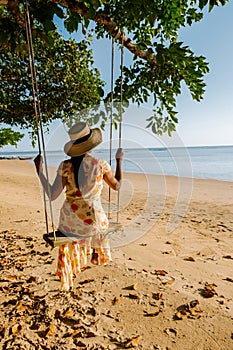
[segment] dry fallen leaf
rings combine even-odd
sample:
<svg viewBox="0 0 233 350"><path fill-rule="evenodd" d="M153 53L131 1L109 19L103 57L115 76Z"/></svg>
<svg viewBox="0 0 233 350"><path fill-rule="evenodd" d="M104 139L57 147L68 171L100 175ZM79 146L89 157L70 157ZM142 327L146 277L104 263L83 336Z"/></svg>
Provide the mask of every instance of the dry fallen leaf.
<svg viewBox="0 0 233 350"><path fill-rule="evenodd" d="M70 296L73 298L78 300L82 298L80 297L82 293L81 292L77 293L76 293L73 291L71 291ZM92 292L89 292L94 295L94 292L93 290ZM97 294L97 291L95 291L96 293L95 294Z"/></svg>
<svg viewBox="0 0 233 350"><path fill-rule="evenodd" d="M143 316L150 317L154 317L159 315L159 313L163 310L158 310L154 312L147 312L145 309L144 311L145 315Z"/></svg>
<svg viewBox="0 0 233 350"><path fill-rule="evenodd" d="M219 303L222 305L226 305L230 300L231 299L227 300L219 300Z"/></svg>
<svg viewBox="0 0 233 350"><path fill-rule="evenodd" d="M22 326L19 324L15 324L14 327L13 325L11 329L12 333L12 334L16 334L20 332L22 330Z"/></svg>
<svg viewBox="0 0 233 350"><path fill-rule="evenodd" d="M46 333L45 338L46 336L46 338L51 336L55 333L57 329L55 325L50 325L47 330Z"/></svg>
<svg viewBox="0 0 233 350"><path fill-rule="evenodd" d="M131 285L124 288L122 289L127 290L137 290L138 288L138 282L135 282L135 283Z"/></svg>
<svg viewBox="0 0 233 350"><path fill-rule="evenodd" d="M20 303L20 304L17 305L16 310L19 312L23 312L27 310L28 308L28 306Z"/></svg>
<svg viewBox="0 0 233 350"><path fill-rule="evenodd" d="M80 334L83 330L84 329L76 329L71 333L71 337L74 337Z"/></svg>
<svg viewBox="0 0 233 350"><path fill-rule="evenodd" d="M189 256L190 257L183 259L187 261L195 262L195 259L193 257Z"/></svg>
<svg viewBox="0 0 233 350"><path fill-rule="evenodd" d="M176 312L175 317L176 319L181 320L185 319L186 317L195 319L201 317L202 310L198 310L197 311L196 306L199 305L199 301L197 300L193 300L189 303L185 304L178 307L178 312Z"/></svg>
<svg viewBox="0 0 233 350"><path fill-rule="evenodd" d="M214 284L210 284L206 282L205 285L204 289L201 292L202 296L206 298L210 298L217 294L215 290L217 286L213 283Z"/></svg>
<svg viewBox="0 0 233 350"><path fill-rule="evenodd" d="M134 299L141 300L141 296L137 293L129 293L128 296L129 298Z"/></svg>
<svg viewBox="0 0 233 350"><path fill-rule="evenodd" d="M184 310L182 310L175 313L175 318L179 319L177 320L182 320L186 318L187 316L187 312Z"/></svg>
<svg viewBox="0 0 233 350"><path fill-rule="evenodd" d="M164 276L168 273L166 271L162 270L155 270L155 274L158 275Z"/></svg>
<svg viewBox="0 0 233 350"><path fill-rule="evenodd" d="M21 257L16 261L19 262L23 262L27 261L27 257Z"/></svg>
<svg viewBox="0 0 233 350"><path fill-rule="evenodd" d="M199 306L199 301L197 300L192 300L189 304L191 308L193 308L197 306L198 304Z"/></svg>
<svg viewBox="0 0 233 350"><path fill-rule="evenodd" d="M233 282L233 279L228 277L227 276L224 280L228 281L229 282Z"/></svg>
<svg viewBox="0 0 233 350"><path fill-rule="evenodd" d="M83 281L80 281L79 284L81 284L81 285L89 283L94 281L94 279L92 278L90 278Z"/></svg>
<svg viewBox="0 0 233 350"><path fill-rule="evenodd" d="M177 333L177 329L176 331L174 328L166 328L165 331L166 334L170 335L170 333L174 334L176 337Z"/></svg>
<svg viewBox="0 0 233 350"><path fill-rule="evenodd" d="M142 336L137 336L129 340L125 343L125 348L128 348L137 346L142 339Z"/></svg>
<svg viewBox="0 0 233 350"><path fill-rule="evenodd" d="M15 275L10 275L6 276L6 278L7 281L12 281L17 280L17 276Z"/></svg>
<svg viewBox="0 0 233 350"><path fill-rule="evenodd" d="M69 318L73 317L74 313L72 309L70 308L68 308L63 315L64 318Z"/></svg>
<svg viewBox="0 0 233 350"><path fill-rule="evenodd" d="M114 297L113 301L113 305L117 305L120 304L121 301L120 298Z"/></svg>
<svg viewBox="0 0 233 350"><path fill-rule="evenodd" d="M162 299L163 295L162 293L152 293L152 297L156 300L158 300Z"/></svg>
<svg viewBox="0 0 233 350"><path fill-rule="evenodd" d="M27 281L27 283L31 283L36 282L36 277L32 276L30 276Z"/></svg>
<svg viewBox="0 0 233 350"><path fill-rule="evenodd" d="M162 281L163 284L165 285L169 285L173 283L174 283L175 279L174 277L171 277L167 279Z"/></svg>

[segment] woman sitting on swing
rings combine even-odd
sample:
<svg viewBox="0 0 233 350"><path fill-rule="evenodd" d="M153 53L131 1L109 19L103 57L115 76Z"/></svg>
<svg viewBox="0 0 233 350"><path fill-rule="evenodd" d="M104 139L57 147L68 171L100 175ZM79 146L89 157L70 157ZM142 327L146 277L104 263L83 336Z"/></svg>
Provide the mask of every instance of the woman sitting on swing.
<svg viewBox="0 0 233 350"><path fill-rule="evenodd" d="M91 262L96 265L101 265L111 261L111 256L109 240L105 234L109 225L107 217L102 207L101 200L101 194L103 186L103 180L114 190L119 190L122 176L122 165L123 153L120 147L116 153L116 169L115 176L113 175L109 164L105 161L91 156L90 151L102 142L102 135L99 128L90 129L85 122L79 122L68 130L70 141L64 145L64 151L71 158L62 162L57 171L57 175L52 185L49 184L42 172L42 156L38 155L34 161L40 180L46 193L51 196L51 200L55 200L65 188L66 190L66 199L60 211L59 225L58 230L68 236L77 236L77 240L61 245L59 249L58 268L58 275L61 279L61 290L68 291L73 285L73 276L80 272L82 267L86 264L88 255L92 254L91 258Z"/></svg>

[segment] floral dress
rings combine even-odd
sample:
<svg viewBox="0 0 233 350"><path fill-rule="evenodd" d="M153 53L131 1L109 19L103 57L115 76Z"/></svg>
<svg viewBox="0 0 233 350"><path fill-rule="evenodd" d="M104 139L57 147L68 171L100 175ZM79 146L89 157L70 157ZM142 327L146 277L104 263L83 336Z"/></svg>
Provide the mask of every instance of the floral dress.
<svg viewBox="0 0 233 350"><path fill-rule="evenodd" d="M59 250L58 267L58 274L61 278L61 290L67 290L73 286L73 276L80 272L82 267L88 262L88 257L92 252L93 248L98 254L97 264L101 265L111 261L111 257L109 239L106 235L109 223L106 215L102 207L101 200L101 194L103 187L103 175L111 170L110 166L106 161L95 158L87 154L83 159L83 166L86 180L84 186L79 189L76 187L75 180L74 171L71 160L67 160L61 163L58 169L58 173L66 179L66 199L60 211L59 229L62 233L78 238L70 243L61 245Z"/></svg>

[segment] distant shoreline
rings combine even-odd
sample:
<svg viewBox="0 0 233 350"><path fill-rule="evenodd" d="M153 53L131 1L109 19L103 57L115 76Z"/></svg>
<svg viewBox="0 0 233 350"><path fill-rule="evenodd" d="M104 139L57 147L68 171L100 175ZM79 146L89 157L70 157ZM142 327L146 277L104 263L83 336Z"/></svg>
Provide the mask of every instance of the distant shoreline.
<svg viewBox="0 0 233 350"><path fill-rule="evenodd" d="M19 159L20 160L30 160L34 158L32 157L21 157L19 156L15 157L11 156L13 157L6 156L8 157L4 157L0 156L0 160L15 160Z"/></svg>
<svg viewBox="0 0 233 350"><path fill-rule="evenodd" d="M232 165L233 151L233 146L205 146L203 147L198 146L187 148L176 147L170 148L143 148L139 149L133 148L125 148L124 151L123 173L146 174L150 174L183 178L215 180L233 183L233 169ZM34 158L38 153L37 149L32 151L18 152L0 152L0 160L27 160L32 163ZM48 166L57 168L62 161L68 158L63 151L46 151L47 162ZM115 168L115 150L111 151L111 162L110 157L109 150L96 148L92 153L95 157L107 160L111 165L113 172Z"/></svg>

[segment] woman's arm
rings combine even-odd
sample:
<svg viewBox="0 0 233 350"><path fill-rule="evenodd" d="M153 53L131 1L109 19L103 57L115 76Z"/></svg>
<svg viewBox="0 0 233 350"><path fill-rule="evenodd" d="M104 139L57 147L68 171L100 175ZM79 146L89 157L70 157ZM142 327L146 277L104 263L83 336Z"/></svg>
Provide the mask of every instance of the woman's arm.
<svg viewBox="0 0 233 350"><path fill-rule="evenodd" d="M60 195L66 184L66 179L63 177L58 173L57 174L55 179L52 185L50 185L50 184L45 177L42 170L42 162L43 160L41 155L38 155L34 160L34 161L36 168L37 173L40 179L42 185L46 193L51 199L52 201L54 200Z"/></svg>
<svg viewBox="0 0 233 350"><path fill-rule="evenodd" d="M115 177L111 171L104 174L103 178L106 183L114 190L116 190L116 191L120 189L122 176L122 162L124 154L121 147L117 151L115 156L116 160L116 166Z"/></svg>

